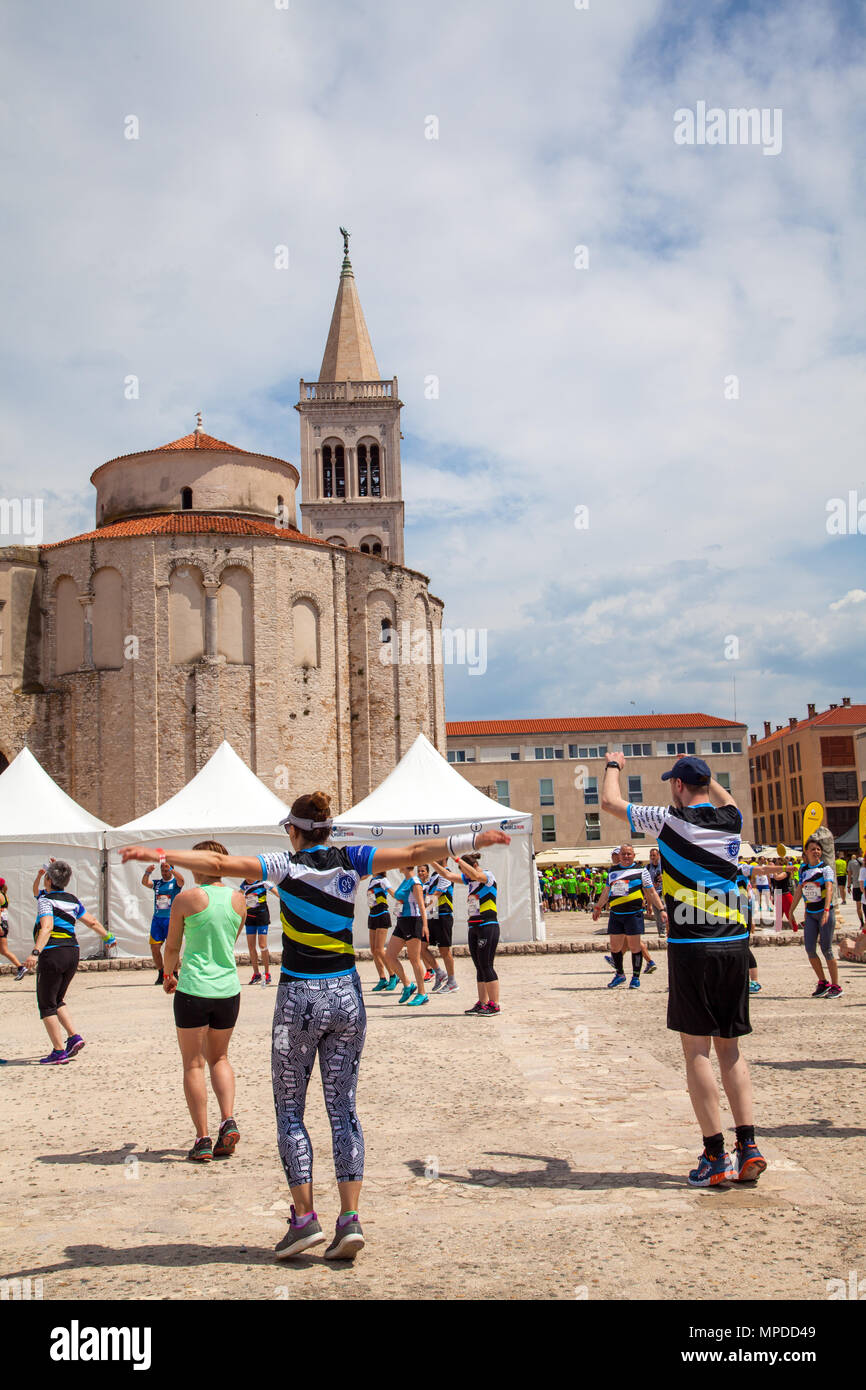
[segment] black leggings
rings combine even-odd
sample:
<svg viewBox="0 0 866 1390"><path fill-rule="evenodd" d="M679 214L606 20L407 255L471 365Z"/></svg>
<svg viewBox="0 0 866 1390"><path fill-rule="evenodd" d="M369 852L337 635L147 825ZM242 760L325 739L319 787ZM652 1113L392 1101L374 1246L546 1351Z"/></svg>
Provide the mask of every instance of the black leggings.
<svg viewBox="0 0 866 1390"><path fill-rule="evenodd" d="M500 936L499 921L487 922L476 922L470 921L468 929L468 943L471 956L476 968L476 978L478 982L489 983L497 980L498 976L493 966L494 959Z"/></svg>
<svg viewBox="0 0 866 1390"><path fill-rule="evenodd" d="M56 1016L58 1009L64 1006L66 993L77 970L79 961L79 945L51 947L41 952L37 964L36 994L40 1018Z"/></svg>

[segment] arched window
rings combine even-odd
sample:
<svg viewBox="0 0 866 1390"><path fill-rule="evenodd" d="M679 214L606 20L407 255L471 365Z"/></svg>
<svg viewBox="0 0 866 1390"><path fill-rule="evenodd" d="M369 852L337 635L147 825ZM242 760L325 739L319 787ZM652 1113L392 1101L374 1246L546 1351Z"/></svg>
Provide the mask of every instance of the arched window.
<svg viewBox="0 0 866 1390"><path fill-rule="evenodd" d="M366 443L359 443L357 449L358 479L358 495L361 497L367 497L369 484L368 469L368 449Z"/></svg>
<svg viewBox="0 0 866 1390"><path fill-rule="evenodd" d="M334 450L334 495L339 498L345 497L346 493L345 463L344 450L343 445L337 444Z"/></svg>
<svg viewBox="0 0 866 1390"><path fill-rule="evenodd" d="M372 554L377 555L382 555L382 547L380 542L377 541L372 544Z"/></svg>
<svg viewBox="0 0 866 1390"><path fill-rule="evenodd" d="M380 459L380 450L378 444L374 443L369 447L370 463L370 495L374 497L381 497Z"/></svg>
<svg viewBox="0 0 866 1390"><path fill-rule="evenodd" d="M92 628L93 662L95 669L121 669L123 665L123 588L121 573L113 567L106 567L96 571L93 580Z"/></svg>
<svg viewBox="0 0 866 1390"><path fill-rule="evenodd" d="M193 498L192 489L189 487L185 487L181 489L181 503L182 509L187 510L192 509L193 503Z"/></svg>
<svg viewBox="0 0 866 1390"><path fill-rule="evenodd" d="M312 601L307 599L299 599L293 605L294 664L305 667L319 667L319 618L318 609Z"/></svg>
<svg viewBox="0 0 866 1390"><path fill-rule="evenodd" d="M391 620L387 618L383 618L381 621L381 631L380 635L382 643L389 643L392 639L392 625Z"/></svg>
<svg viewBox="0 0 866 1390"><path fill-rule="evenodd" d="M173 571L170 578L169 589L170 661L176 665L198 660L204 655L205 599L202 574L197 568L181 566Z"/></svg>
<svg viewBox="0 0 866 1390"><path fill-rule="evenodd" d="M362 553L370 553L370 545L366 542L361 542L360 549Z"/></svg>
<svg viewBox="0 0 866 1390"><path fill-rule="evenodd" d="M373 534L368 534L362 538L359 548L362 552L370 554L381 554L381 545L377 536Z"/></svg>
<svg viewBox="0 0 866 1390"><path fill-rule="evenodd" d="M327 544L346 548L347 544L346 540L339 536L332 536L327 539Z"/></svg>
<svg viewBox="0 0 866 1390"><path fill-rule="evenodd" d="M253 617L252 582L248 571L238 566L231 566L222 571L218 597L218 611L219 625L218 648L219 654L225 656L227 663L252 665L253 661Z"/></svg>
<svg viewBox="0 0 866 1390"><path fill-rule="evenodd" d="M75 671L84 663L84 612L78 596L77 586L71 577L65 576L59 580L56 589L55 614L55 667L57 674Z"/></svg>

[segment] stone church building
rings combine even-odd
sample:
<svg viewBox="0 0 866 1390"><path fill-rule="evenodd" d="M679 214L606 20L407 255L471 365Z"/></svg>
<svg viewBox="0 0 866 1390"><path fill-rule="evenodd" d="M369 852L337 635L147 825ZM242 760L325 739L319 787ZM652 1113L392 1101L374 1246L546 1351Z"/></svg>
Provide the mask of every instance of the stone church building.
<svg viewBox="0 0 866 1390"><path fill-rule="evenodd" d="M147 811L180 790L225 739L282 800L321 787L345 810L380 783L421 731L446 752L442 665L381 659L406 622L435 651L443 604L429 593L427 577L404 566L398 380L380 377L346 250L319 380L299 383L301 502L297 505L298 470L288 461L248 451L205 434L203 427L169 444L112 459L95 469L96 530L51 544L0 548L0 770L26 745L64 789L86 808L115 826Z"/></svg>

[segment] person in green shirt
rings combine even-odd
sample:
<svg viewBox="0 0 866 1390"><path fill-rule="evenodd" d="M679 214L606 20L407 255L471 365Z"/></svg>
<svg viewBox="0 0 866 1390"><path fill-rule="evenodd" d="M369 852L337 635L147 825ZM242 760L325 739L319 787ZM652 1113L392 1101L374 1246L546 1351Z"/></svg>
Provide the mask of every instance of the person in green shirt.
<svg viewBox="0 0 866 1390"><path fill-rule="evenodd" d="M841 855L837 855L835 862L835 869L838 891L841 896L841 902L843 906L846 903L847 891L847 862Z"/></svg>
<svg viewBox="0 0 866 1390"><path fill-rule="evenodd" d="M566 899L566 905L568 910L573 911L577 911L577 880L573 868L570 868L566 871L564 884Z"/></svg>
<svg viewBox="0 0 866 1390"><path fill-rule="evenodd" d="M173 900L164 956L164 992L174 995L174 1015L184 1072L184 1093L197 1136L187 1156L193 1163L231 1156L240 1137L233 1115L235 1096L235 1076L227 1055L232 1033L238 1017L241 993L234 948L248 909L244 892L224 884L220 878L194 872L195 886L181 891ZM215 1146L208 1133L205 1063L209 1068L212 1086L223 1117ZM215 840L196 843L194 850L228 855L226 848ZM174 975L183 945L183 958L178 979Z"/></svg>

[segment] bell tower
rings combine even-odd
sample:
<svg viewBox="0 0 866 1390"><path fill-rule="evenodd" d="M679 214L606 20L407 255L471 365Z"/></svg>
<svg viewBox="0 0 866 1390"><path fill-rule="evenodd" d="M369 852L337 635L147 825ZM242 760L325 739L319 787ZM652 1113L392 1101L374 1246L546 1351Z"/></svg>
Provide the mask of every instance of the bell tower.
<svg viewBox="0 0 866 1390"><path fill-rule="evenodd" d="M343 227L344 255L333 313L318 380L310 383L301 379L297 409L301 417L300 438L303 531L319 539L360 549L402 564L404 512L402 496L400 454L400 412L397 379L381 380L362 309L348 252L349 233Z"/></svg>

